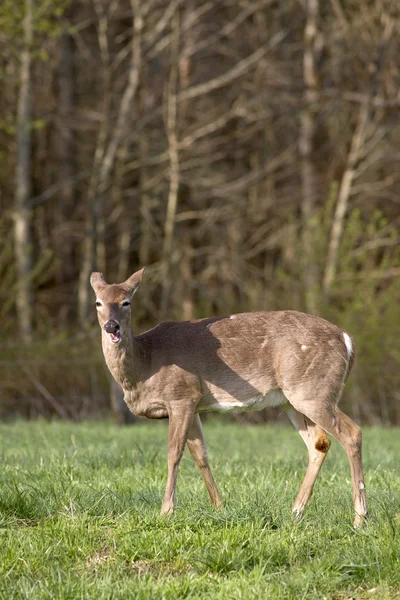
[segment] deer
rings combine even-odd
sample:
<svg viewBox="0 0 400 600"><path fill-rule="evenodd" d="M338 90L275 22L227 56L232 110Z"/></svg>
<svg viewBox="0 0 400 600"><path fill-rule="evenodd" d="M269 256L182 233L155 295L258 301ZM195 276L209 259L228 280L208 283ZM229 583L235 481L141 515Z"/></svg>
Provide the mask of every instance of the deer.
<svg viewBox="0 0 400 600"><path fill-rule="evenodd" d="M300 519L309 500L317 477L331 444L328 434L337 439L346 451L350 466L355 517L354 527L361 526L367 517L367 504L362 462L362 435L360 427L338 408L338 404L354 361L355 347L350 335L335 325L319 317L292 310L252 312L187 321L162 322L146 332L135 335L131 328L131 300L143 280L144 267L119 284L107 284L100 272L91 273L90 282L96 296L96 307L102 338L102 348L106 364L115 380L124 389L124 399L133 415L153 419L169 419L168 446L168 476L160 514L167 515L174 511L178 469L186 444L203 477L212 504L218 509L223 503L210 468L200 414L210 411L228 413L255 411L268 407L282 406L308 449L308 466L292 509L295 518Z"/></svg>

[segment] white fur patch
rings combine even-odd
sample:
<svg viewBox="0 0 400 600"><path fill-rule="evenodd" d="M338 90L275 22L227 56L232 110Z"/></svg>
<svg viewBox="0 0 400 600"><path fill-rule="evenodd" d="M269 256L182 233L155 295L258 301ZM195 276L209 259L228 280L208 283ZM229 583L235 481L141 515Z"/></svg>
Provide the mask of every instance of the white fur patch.
<svg viewBox="0 0 400 600"><path fill-rule="evenodd" d="M301 347L301 349L304 353L307 349L308 351L308 346L303 344Z"/></svg>
<svg viewBox="0 0 400 600"><path fill-rule="evenodd" d="M349 371L350 361L353 351L353 346L352 341L349 335L345 332L343 332L343 337L346 347L348 353L348 357L346 363L346 367L344 372L343 377L341 388L341 390L343 390L348 374ZM338 399L340 398L341 394L341 392L340 391Z"/></svg>
<svg viewBox="0 0 400 600"><path fill-rule="evenodd" d="M224 402L224 401L214 403L202 409L205 411L212 410L219 412L243 412L258 411L268 407L276 407L285 404L287 401L286 397L280 389L270 390L266 395L261 394L243 401L237 400Z"/></svg>
<svg viewBox="0 0 400 600"><path fill-rule="evenodd" d="M345 332L343 332L343 335L344 339L347 349L349 357L350 358L352 354L353 350L353 346L352 341L349 335Z"/></svg>

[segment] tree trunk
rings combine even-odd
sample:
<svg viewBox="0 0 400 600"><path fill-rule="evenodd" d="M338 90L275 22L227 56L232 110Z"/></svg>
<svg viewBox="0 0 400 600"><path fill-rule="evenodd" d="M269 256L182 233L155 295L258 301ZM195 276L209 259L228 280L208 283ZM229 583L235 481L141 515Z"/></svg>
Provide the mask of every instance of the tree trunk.
<svg viewBox="0 0 400 600"><path fill-rule="evenodd" d="M140 162L141 160L140 173L140 181L139 185L140 193L140 219L141 217L140 230L139 261L141 266L144 266L148 264L150 259L151 235L151 208L150 206L151 198L146 188L148 176L146 166L142 163L144 163L149 151L149 145L146 132L142 132L140 136L139 144Z"/></svg>
<svg viewBox="0 0 400 600"><path fill-rule="evenodd" d="M57 275L62 282L71 278L73 274L72 248L71 237L65 227L72 216L74 200L74 184L73 179L75 170L73 134L70 124L70 120L73 113L74 79L74 47L73 38L65 31L60 37L59 54L58 95L58 128L57 132L58 176L60 187L59 197L58 228L59 229L55 243L57 247L57 253L59 260L59 269L57 269Z"/></svg>
<svg viewBox="0 0 400 600"><path fill-rule="evenodd" d="M177 211L180 171L178 145L177 120L177 101L179 46L179 13L177 8L175 13L174 28L171 46L171 68L168 89L167 112L167 132L169 147L169 159L170 163L169 174L169 190L166 215L164 229L164 239L162 255L162 281L163 289L161 303L161 320L167 315L171 285L171 269L176 211Z"/></svg>
<svg viewBox="0 0 400 600"><path fill-rule="evenodd" d="M387 50L394 28L393 20L386 15L382 19L385 24L377 55L376 62L371 81L369 93L361 106L355 131L353 136L345 170L341 181L332 225L327 259L323 283L324 294L328 297L336 276L340 242L343 230L345 216L347 212L353 182L356 175L356 167L362 153L372 113L373 100L379 89L379 78L384 66Z"/></svg>
<svg viewBox="0 0 400 600"><path fill-rule="evenodd" d="M124 400L124 391L114 379L112 379L110 385L110 389L111 405L115 421L120 425L134 423L136 420L135 416L132 414Z"/></svg>
<svg viewBox="0 0 400 600"><path fill-rule="evenodd" d="M313 156L315 127L315 115L317 95L316 90L317 86L315 49L319 6L319 0L306 0L307 18L304 33L304 43L303 74L305 91L304 96L304 105L301 116L300 138L299 145L301 161L302 195L302 238L303 268L306 310L311 313L317 313L316 287L317 289L317 272L313 252L313 226L312 222L317 194L317 179Z"/></svg>
<svg viewBox="0 0 400 600"><path fill-rule="evenodd" d="M19 331L22 338L27 342L31 341L33 325L33 299L32 270L32 238L31 229L32 211L29 205L31 197L31 115L32 109L31 56L31 49L33 38L33 27L32 0L25 0L25 13L23 22L24 42L24 47L21 54L19 93L17 111L17 155L16 178L15 217L14 231L17 278L17 298L16 302Z"/></svg>
<svg viewBox="0 0 400 600"><path fill-rule="evenodd" d="M131 121L132 103L138 88L141 60L141 35L143 24L139 0L131 0L131 4L133 19L133 32L131 46L131 59L128 76L128 81L121 99L118 111L117 120L105 149L102 153L101 160L98 166L95 159L93 183L89 196L88 230L80 276L78 300L79 304L79 318L82 325L86 324L88 319L91 293L89 282L90 273L97 267L97 245L99 222L103 216L99 214L104 195L109 185L116 154L125 134L127 125Z"/></svg>
<svg viewBox="0 0 400 600"><path fill-rule="evenodd" d="M329 294L336 275L339 247L343 229L344 220L348 207L353 182L355 175L356 164L359 158L364 143L370 112L369 99L361 107L357 126L353 136L346 167L341 180L332 225L327 259L323 283L323 290L325 295Z"/></svg>
<svg viewBox="0 0 400 600"><path fill-rule="evenodd" d="M116 162L116 177L112 192L113 192L114 208L118 212L120 216L118 220L118 246L117 275L117 281L121 282L126 280L131 273L129 271L129 257L131 244L132 230L132 225L130 216L126 210L126 204L123 191L121 184L123 177L123 170L127 155L127 144L124 144L118 154Z"/></svg>
<svg viewBox="0 0 400 600"><path fill-rule="evenodd" d="M193 253L189 235L186 235L182 240L181 246L182 252L180 260L180 275L182 283L182 316L183 320L192 320L194 317L194 306L192 288L192 284L194 280L192 265Z"/></svg>

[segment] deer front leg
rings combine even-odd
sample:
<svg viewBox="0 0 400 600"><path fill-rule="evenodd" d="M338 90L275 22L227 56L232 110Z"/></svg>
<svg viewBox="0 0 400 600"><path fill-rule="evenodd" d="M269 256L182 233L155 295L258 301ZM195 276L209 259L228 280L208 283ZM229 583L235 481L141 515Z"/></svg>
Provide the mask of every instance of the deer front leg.
<svg viewBox="0 0 400 600"><path fill-rule="evenodd" d="M216 508L220 508L222 501L218 490L209 466L206 446L200 416L195 414L189 428L187 443L191 454L196 464L199 468L203 477L205 483L212 503Z"/></svg>
<svg viewBox="0 0 400 600"><path fill-rule="evenodd" d="M176 484L179 465L188 436L188 430L193 418L194 410L193 406L182 406L169 412L169 429L168 452L168 477L161 512L162 515L171 514L174 510Z"/></svg>

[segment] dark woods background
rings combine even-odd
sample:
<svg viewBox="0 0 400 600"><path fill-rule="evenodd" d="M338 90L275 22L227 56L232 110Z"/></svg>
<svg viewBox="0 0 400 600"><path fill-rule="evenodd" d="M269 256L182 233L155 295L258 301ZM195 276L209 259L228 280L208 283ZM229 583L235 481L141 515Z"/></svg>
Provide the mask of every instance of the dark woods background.
<svg viewBox="0 0 400 600"><path fill-rule="evenodd" d="M400 424L400 206L400 71L400 4L393 0L324 0L129 0L3 0L0 7L0 239L0 413L70 417L104 414L109 406L109 384L102 359L88 274L94 269L102 271L109 281L122 281L140 266L147 265L146 279L134 302L135 328L144 329L163 319L187 319L236 311L293 308L325 316L351 332L356 341L358 360L343 401L347 411L360 421Z"/></svg>

